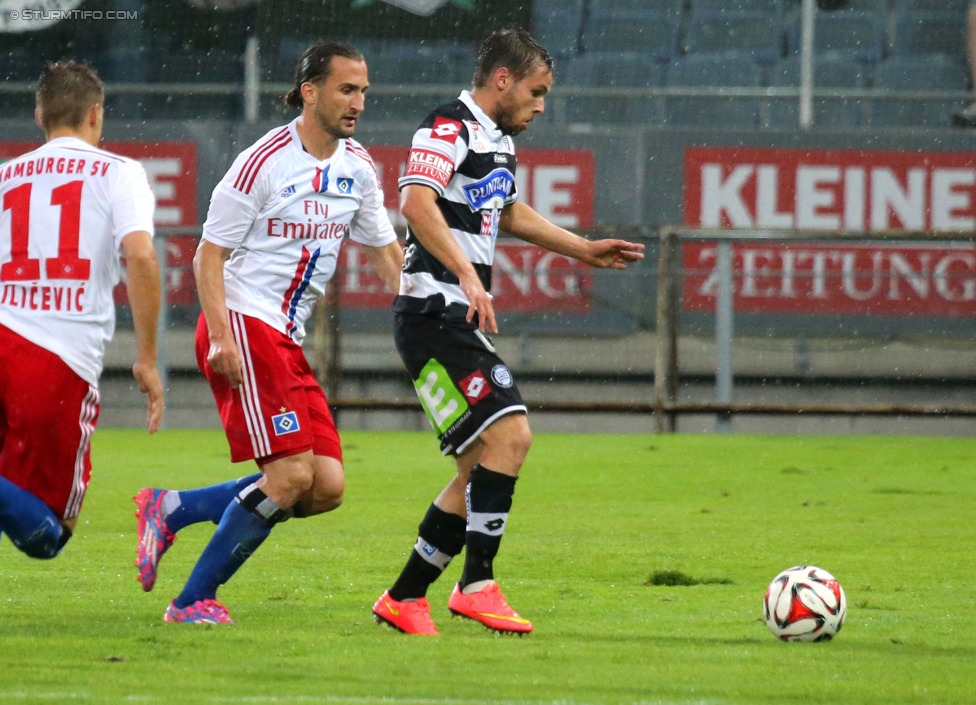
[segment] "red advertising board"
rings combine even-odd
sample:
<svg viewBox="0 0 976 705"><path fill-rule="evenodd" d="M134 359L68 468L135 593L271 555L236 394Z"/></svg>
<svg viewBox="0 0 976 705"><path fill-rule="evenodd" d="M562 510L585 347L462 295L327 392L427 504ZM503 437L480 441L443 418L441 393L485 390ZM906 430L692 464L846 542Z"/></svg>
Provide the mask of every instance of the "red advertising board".
<svg viewBox="0 0 976 705"><path fill-rule="evenodd" d="M492 291L495 305L499 311L517 311L523 313L554 311L585 313L589 311L593 280L590 268L572 259L517 240L503 239L496 246ZM381 280L368 266L362 248L356 242L348 241L343 245L339 262L341 302L343 306L370 308L388 307L392 300Z"/></svg>
<svg viewBox="0 0 976 705"><path fill-rule="evenodd" d="M155 222L157 226L195 226L197 222L197 210L196 187L197 183L196 146L193 142L107 142L100 143L100 147L115 153L139 160L144 167L156 200ZM0 142L0 162L16 157L40 146L40 142Z"/></svg>
<svg viewBox="0 0 976 705"><path fill-rule="evenodd" d="M742 229L793 229L845 232L929 231L940 232L966 232L976 230L976 157L968 153L769 149L759 148L689 148L685 154L684 222L691 227ZM830 242L828 237L823 242L764 243L737 242L733 248L735 292L734 304L736 311L968 317L976 314L976 247L969 243L957 245L916 243L895 245ZM715 308L715 244L688 243L683 252L684 266L694 274L685 278L683 297L685 307L704 311Z"/></svg>
<svg viewBox="0 0 976 705"><path fill-rule="evenodd" d="M546 218L562 227L573 228L591 226L593 221L595 169L593 152L583 150L559 150L527 149L518 151L518 165L516 171L516 185L521 198ZM369 152L377 168L388 208L396 224L398 216L398 197L397 182L406 167L407 146L381 146L369 146Z"/></svg>
<svg viewBox="0 0 976 705"><path fill-rule="evenodd" d="M585 265L520 241L502 240L497 247L493 290L499 310L588 312L593 276ZM551 221L568 228L586 227L593 223L594 159L592 152L579 150L521 150L516 183L522 198ZM193 142L102 142L102 148L140 160L146 171L157 200L156 221L158 226L198 228L196 148ZM369 269L361 248L351 241L344 244L340 257L341 297L344 306L376 308L389 306L391 299L379 278ZM176 305L191 305L197 301L191 263L198 235L167 237L167 302ZM397 181L405 166L406 148L399 146L378 146L369 148L384 187L386 204L392 220L402 226L398 206ZM0 142L0 162L38 147L38 142ZM125 302L123 286L116 290L117 301Z"/></svg>

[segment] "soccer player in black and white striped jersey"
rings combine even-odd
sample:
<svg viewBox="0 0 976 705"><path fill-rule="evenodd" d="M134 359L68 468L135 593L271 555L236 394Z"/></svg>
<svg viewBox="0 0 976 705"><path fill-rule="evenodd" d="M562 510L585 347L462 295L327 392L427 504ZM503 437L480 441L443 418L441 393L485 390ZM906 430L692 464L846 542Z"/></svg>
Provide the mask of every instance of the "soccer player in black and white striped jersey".
<svg viewBox="0 0 976 705"><path fill-rule="evenodd" d="M554 225L518 198L515 186L516 159L513 139L541 114L554 77L551 56L522 29L510 28L491 33L480 49L472 89L430 113L414 135L404 175L399 182L402 212L408 223L406 255L395 305L395 342L426 412L439 437L443 454L454 456L458 472L433 502L419 526L419 538L399 578L374 604L376 618L410 634L437 634L425 594L454 556L465 550L464 571L447 604L451 612L480 622L498 632L528 633L534 626L510 607L494 579L493 564L509 514L517 478L532 441L525 408L511 372L484 334L498 332L490 293L491 271L498 230L595 267L621 269L643 257L643 245L615 239L590 241Z"/></svg>

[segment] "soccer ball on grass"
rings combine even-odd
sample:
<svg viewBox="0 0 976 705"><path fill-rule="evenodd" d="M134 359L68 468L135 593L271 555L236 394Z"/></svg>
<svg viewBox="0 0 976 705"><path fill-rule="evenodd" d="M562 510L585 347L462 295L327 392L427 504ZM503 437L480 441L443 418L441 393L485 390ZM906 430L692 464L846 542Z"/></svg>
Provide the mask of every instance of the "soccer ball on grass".
<svg viewBox="0 0 976 705"><path fill-rule="evenodd" d="M764 601L764 618L772 633L783 641L826 641L832 639L840 630L846 616L846 596L838 581L829 572L814 566L794 566L778 574L771 582L766 591Z"/></svg>

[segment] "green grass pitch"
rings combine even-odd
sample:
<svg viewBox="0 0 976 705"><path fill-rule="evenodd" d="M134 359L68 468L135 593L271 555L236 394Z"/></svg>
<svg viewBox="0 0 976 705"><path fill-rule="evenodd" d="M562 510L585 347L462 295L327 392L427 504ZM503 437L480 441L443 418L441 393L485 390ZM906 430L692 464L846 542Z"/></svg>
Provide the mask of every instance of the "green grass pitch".
<svg viewBox="0 0 976 705"><path fill-rule="evenodd" d="M453 471L429 433L346 433L347 492L344 507L329 515L282 524L221 593L237 624L217 626L163 624L163 610L182 585L213 527L199 524L184 531L163 561L155 591L142 593L132 564L136 540L131 496L143 485L183 488L228 479L252 469L229 464L222 434L210 431L165 431L153 437L138 431L103 429L93 439L94 474L77 533L61 557L35 562L0 540L0 703L385 703L396 705L451 703L964 703L976 698L976 583L973 556L976 440L946 438L538 435L522 474L495 573L515 608L535 622L536 632L524 638L496 636L476 624L449 618L445 601L462 568L457 560L429 593L439 638L411 638L373 623L370 606L396 576L413 544L421 514ZM849 612L842 632L830 643L786 644L772 638L760 616L764 589L776 572L800 562L818 565L835 574L847 592ZM678 571L697 585L648 585L657 571Z"/></svg>

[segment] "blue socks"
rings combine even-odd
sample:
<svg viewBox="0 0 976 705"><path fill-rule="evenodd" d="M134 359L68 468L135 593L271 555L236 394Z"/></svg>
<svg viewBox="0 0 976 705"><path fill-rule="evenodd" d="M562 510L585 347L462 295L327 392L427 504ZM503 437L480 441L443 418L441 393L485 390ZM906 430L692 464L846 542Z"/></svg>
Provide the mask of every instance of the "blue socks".
<svg viewBox="0 0 976 705"><path fill-rule="evenodd" d="M42 559L49 559L55 557L71 537L71 532L60 524L53 512L39 499L31 493L0 477L0 529L7 534L16 547L30 557Z"/></svg>
<svg viewBox="0 0 976 705"><path fill-rule="evenodd" d="M210 521L218 525L225 511L236 495L248 486L256 482L262 476L260 472L234 480L201 488L176 492L180 503L170 512L166 513L166 524L168 529L174 533L189 525L205 521ZM164 498L164 512L166 508L166 498Z"/></svg>
<svg viewBox="0 0 976 705"><path fill-rule="evenodd" d="M289 513L281 509L255 485L251 484L240 492L238 496L226 507L217 529L199 559L182 591L174 601L176 608L183 608L198 600L215 599L218 587L228 581L269 535L274 524L287 518Z"/></svg>

